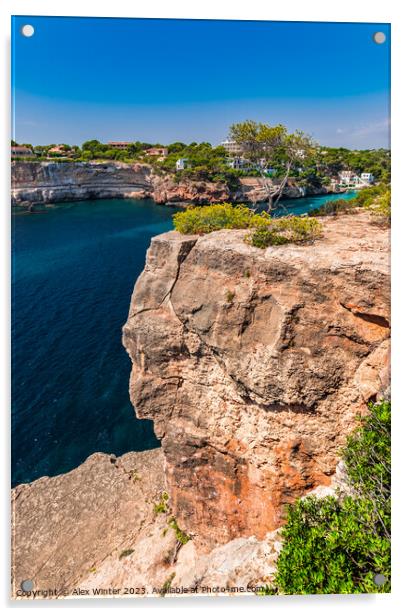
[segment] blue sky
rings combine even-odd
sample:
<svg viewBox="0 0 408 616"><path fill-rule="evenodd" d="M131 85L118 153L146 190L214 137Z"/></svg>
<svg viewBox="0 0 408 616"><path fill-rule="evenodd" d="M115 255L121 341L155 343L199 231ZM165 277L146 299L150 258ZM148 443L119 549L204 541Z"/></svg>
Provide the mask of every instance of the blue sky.
<svg viewBox="0 0 408 616"><path fill-rule="evenodd" d="M88 139L160 142L185 141L209 141L215 145L226 137L231 123L246 119L285 124L291 130L298 128L311 134L323 145L356 148L389 147L390 27L386 24L355 24L181 20L27 17L13 17L12 66L13 109L13 134L16 141L36 144L57 143L81 144ZM19 29L28 22L34 26L35 32L31 38L22 37ZM380 46L371 39L376 30L385 32L388 40Z"/></svg>

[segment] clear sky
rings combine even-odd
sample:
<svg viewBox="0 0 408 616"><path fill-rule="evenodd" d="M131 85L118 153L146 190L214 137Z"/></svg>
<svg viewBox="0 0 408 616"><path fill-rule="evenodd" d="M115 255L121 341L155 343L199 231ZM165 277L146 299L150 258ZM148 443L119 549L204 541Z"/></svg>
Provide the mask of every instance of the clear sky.
<svg viewBox="0 0 408 616"><path fill-rule="evenodd" d="M356 148L389 147L390 27L386 24L354 24L184 20L31 17L13 17L12 64L13 110L13 134L16 141L36 144L59 143L80 144L89 139L159 142L185 141L208 141L216 145L226 137L231 123L247 119L287 125L290 130L298 128L309 133L323 145ZM26 23L34 25L35 33L30 39L22 36L20 29ZM372 35L378 31L384 32L388 38L382 46L373 42Z"/></svg>

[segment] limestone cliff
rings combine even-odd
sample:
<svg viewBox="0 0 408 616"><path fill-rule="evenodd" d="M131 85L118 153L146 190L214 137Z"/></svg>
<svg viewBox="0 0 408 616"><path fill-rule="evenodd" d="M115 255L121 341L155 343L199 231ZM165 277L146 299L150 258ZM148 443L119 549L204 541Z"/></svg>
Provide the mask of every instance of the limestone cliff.
<svg viewBox="0 0 408 616"><path fill-rule="evenodd" d="M371 224L367 214L363 213L324 221L324 237L313 245L272 247L265 250L252 247L245 242L246 231L221 231L202 236L183 236L174 231L154 238L148 251L145 270L136 283L123 339L133 364L129 391L138 416L152 419L166 460L166 476L172 507L179 522L205 551L240 537L256 536L259 540L282 524L284 505L318 487L330 484L338 459L338 451L368 400L375 399L388 385L389 303L389 231Z"/></svg>
<svg viewBox="0 0 408 616"><path fill-rule="evenodd" d="M97 453L69 473L17 486L12 492L12 595L20 598L22 580L32 580L35 591L57 589L59 596L74 596L78 585L84 593L115 588L116 593L129 598L160 592L161 587L190 587L192 594L207 593L206 586L220 587L212 593L226 594L222 587L237 586L252 592L255 586L271 583L280 545L278 528L283 521L283 505L311 492L323 496L344 485L344 470L338 462L338 451L367 402L383 395L389 384L389 232L371 223L368 214L362 213L324 220L324 236L313 245L255 249L245 242L246 231L220 231L204 236L183 236L173 232L153 238L145 268L136 284L123 338L133 364L129 391L138 416L152 418L163 447L152 451L114 456ZM183 546L170 522L172 516L191 539ZM155 508L165 492L169 493L165 511ZM128 588L139 589L139 594L129 594Z"/></svg>
<svg viewBox="0 0 408 616"><path fill-rule="evenodd" d="M230 189L225 183L185 180L177 182L171 174L157 174L149 164L133 164L111 161L101 162L13 162L11 166L11 201L14 206L30 207L34 204L41 204L90 199L101 199L131 197L136 198L151 198L158 203L167 204L181 204L190 203L201 204L227 201L260 203L267 199L267 192L261 178L242 178L237 189ZM304 196L305 190L290 184L285 188L284 196L291 198ZM315 193L314 189L308 188L308 194ZM319 193L327 192L324 188Z"/></svg>
<svg viewBox="0 0 408 616"><path fill-rule="evenodd" d="M11 197L12 205L27 206L38 203L48 203L89 199L130 197L141 198L150 196L152 190L151 173L151 167L147 165L130 165L117 162L95 163L78 163L66 162L62 163L46 162L14 162L11 166Z"/></svg>

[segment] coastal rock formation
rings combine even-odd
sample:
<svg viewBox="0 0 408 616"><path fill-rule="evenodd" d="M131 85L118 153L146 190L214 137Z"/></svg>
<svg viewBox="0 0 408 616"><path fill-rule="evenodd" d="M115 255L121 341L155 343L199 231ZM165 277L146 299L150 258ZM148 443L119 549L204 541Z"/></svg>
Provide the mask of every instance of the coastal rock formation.
<svg viewBox="0 0 408 616"><path fill-rule="evenodd" d="M160 448L150 451L125 454L119 458L101 453L93 454L81 465L69 473L52 477L43 477L29 484L21 484L12 490L12 594L17 597L23 580L32 580L35 589L57 589L60 593L69 592L85 577L97 570L110 554L118 561L124 550L130 549L145 528L150 526L154 520L153 503L159 496L165 485L163 469L164 460Z"/></svg>
<svg viewBox="0 0 408 616"><path fill-rule="evenodd" d="M231 194L233 202L258 203L264 202L268 200L268 191L265 185L265 181L272 184L271 180L267 180L257 177L245 177L240 179L239 188ZM316 188L312 186L308 186L307 188L299 187L293 180L289 180L283 191L282 196L289 199L299 198L310 195L327 194L328 190L324 187ZM278 184L272 188L276 189Z"/></svg>
<svg viewBox="0 0 408 616"><path fill-rule="evenodd" d="M11 166L11 205L28 206L35 204L92 199L103 199L129 197L140 198L149 197L152 191L151 166L139 164L130 164L109 161L98 163L64 162L14 162Z"/></svg>
<svg viewBox="0 0 408 616"><path fill-rule="evenodd" d="M164 461L161 448L150 451L126 454L118 458L106 454L96 453L71 472L54 477L44 477L31 483L17 486L12 492L12 597L34 599L93 596L102 597L121 596L132 599L149 594L162 594L166 584L171 580L171 587L189 587L192 594L206 593L205 586L240 586L253 593L255 587L270 581L280 546L277 533L270 533L262 542L253 537L239 539L203 555L194 539L181 546L170 523L172 511L157 513L155 506L162 496L165 487ZM24 593L21 585L24 580L32 581L32 591ZM219 594L226 594L220 587Z"/></svg>
<svg viewBox="0 0 408 616"><path fill-rule="evenodd" d="M368 401L382 395L388 386L389 340L389 231L371 224L369 214L363 213L324 220L324 237L312 245L277 246L264 250L252 247L245 240L248 231L223 230L203 236L183 236L174 231L153 238L147 256L146 267L136 284L122 339L133 363L129 392L138 416L153 419L156 433L162 444L171 506L181 527L194 537L196 545L207 551L238 538L254 536L260 541L283 523L284 505L320 486L330 485L338 460L338 451Z"/></svg>
<svg viewBox="0 0 408 616"><path fill-rule="evenodd" d="M161 204L202 204L228 201L257 203L267 200L267 191L261 178L241 178L238 189L232 190L224 183L187 180L177 181L169 174L157 174L150 165L125 163L114 161L100 162L13 162L11 166L11 205L29 208L35 205L89 199L130 198L151 198ZM283 192L285 197L292 198L302 197L306 194L317 194L316 189L309 187L307 191L290 182ZM317 192L326 193L326 189L322 188Z"/></svg>
<svg viewBox="0 0 408 616"><path fill-rule="evenodd" d="M231 195L229 189L225 184L220 182L186 181L175 182L173 178L169 176L154 176L152 197L157 203L164 204L172 203L177 204L184 204L193 203L199 205L203 204L224 202L230 199Z"/></svg>

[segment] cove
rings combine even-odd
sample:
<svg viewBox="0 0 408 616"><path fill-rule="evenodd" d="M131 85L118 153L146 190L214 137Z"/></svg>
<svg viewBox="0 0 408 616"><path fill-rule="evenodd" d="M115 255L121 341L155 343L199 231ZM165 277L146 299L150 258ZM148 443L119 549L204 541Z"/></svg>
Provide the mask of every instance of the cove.
<svg viewBox="0 0 408 616"><path fill-rule="evenodd" d="M137 419L129 399L128 387L131 363L121 343L121 329L126 320L134 284L144 267L146 251L152 236L171 230L175 208L157 205L151 200L120 199L116 200L100 200L58 204L37 214L15 213L12 221L12 485L66 472L78 466L91 454L98 451L120 455L128 451L141 451L159 446L150 421ZM290 213L298 214L306 212L333 198L351 198L354 194L332 195L283 201Z"/></svg>

